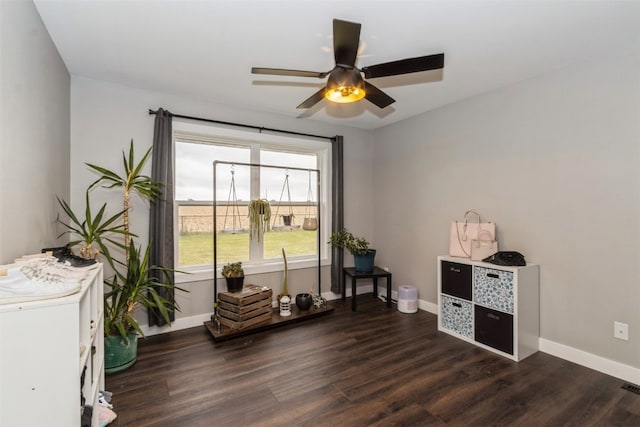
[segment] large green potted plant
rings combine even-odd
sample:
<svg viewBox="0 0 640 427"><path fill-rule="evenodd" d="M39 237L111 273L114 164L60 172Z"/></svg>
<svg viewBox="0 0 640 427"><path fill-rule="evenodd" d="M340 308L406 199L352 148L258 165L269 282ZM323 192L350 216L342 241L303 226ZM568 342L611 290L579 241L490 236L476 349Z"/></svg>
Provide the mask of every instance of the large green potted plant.
<svg viewBox="0 0 640 427"><path fill-rule="evenodd" d="M175 286L172 280L171 270L160 266L149 265L149 244L143 253L142 248L135 246L130 229L129 212L131 204L131 197L134 193L151 202L161 196L162 184L143 174L142 170L151 153L150 147L139 162L135 161L133 139L130 145L128 157L123 150L124 173L122 176L111 170L92 164L86 164L100 175L98 179L90 185L90 189L100 186L109 189L120 188L123 192L122 224L124 243L116 243L116 247L122 250L124 260L118 259L101 243L106 261L114 272L113 276L105 280L107 287L104 298L105 314L104 328L105 336L105 373L112 373L126 369L134 363L137 355L137 338L143 333L132 312L138 307L157 310L167 323L170 323L169 311L179 311L179 307L175 301L161 297L158 290L163 289L185 291ZM155 271L161 271L164 278L162 283L148 274Z"/></svg>
<svg viewBox="0 0 640 427"><path fill-rule="evenodd" d="M168 300L160 295L158 290L162 288L180 290L170 279L170 269L149 265L149 244L143 254L141 247L136 247L133 239L130 239L126 268L118 268L118 262L112 258L108 260L116 272L111 279L104 280L110 289L104 294L105 364L105 370L107 374L118 372L126 369L135 363L137 355L137 337L145 336L132 312L139 306L158 311L168 325L171 322L169 312L174 310L179 311L179 307L175 301ZM150 273L155 270L161 272L165 282L157 281Z"/></svg>
<svg viewBox="0 0 640 427"><path fill-rule="evenodd" d="M58 202L70 220L68 224L57 218L68 229L62 234L71 233L77 235L80 239L69 242L69 246L81 244L80 254L87 258L94 258L100 251L114 275L104 281L108 288L104 295L105 373L111 373L126 369L134 363L137 355L137 338L144 335L132 312L138 307L157 310L167 323L170 323L169 312L179 311L179 307L175 302L162 297L157 290L164 289L186 291L174 285L171 274L173 270L158 266L149 265L149 244L143 253L141 248L134 245L132 237L138 237L130 230L129 211L131 204L131 196L135 193L147 200L154 200L161 196L162 184L143 174L142 170L151 153L150 147L139 162L135 161L133 140L131 140L128 156L123 153L124 174L121 176L106 168L87 163L100 176L86 190L84 219L76 215L65 200L58 198ZM106 202L94 217L90 205L89 192L100 185L108 189L115 188L123 188L123 209L116 214L105 219ZM162 283L148 274L159 270L165 279ZM123 236L124 243L108 237L112 233ZM106 243L111 243L117 251L111 252ZM123 260L117 256L122 254Z"/></svg>
<svg viewBox="0 0 640 427"><path fill-rule="evenodd" d="M354 260L355 270L358 272L372 272L374 267L376 250L370 248L370 243L364 238L355 236L345 228L331 234L329 243L335 247L346 249L354 256Z"/></svg>

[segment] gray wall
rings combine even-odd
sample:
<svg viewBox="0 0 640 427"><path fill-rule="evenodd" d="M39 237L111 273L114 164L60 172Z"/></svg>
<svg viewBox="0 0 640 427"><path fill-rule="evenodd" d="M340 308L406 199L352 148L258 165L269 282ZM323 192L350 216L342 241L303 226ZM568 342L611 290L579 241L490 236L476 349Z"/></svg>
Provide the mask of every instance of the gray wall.
<svg viewBox="0 0 640 427"><path fill-rule="evenodd" d="M56 224L57 206L56 195L69 199L69 168L70 77L32 2L20 1L0 1L0 91L1 95L0 122L0 264L12 262L14 258L29 253L39 252L41 248L54 244L57 236L62 230Z"/></svg>
<svg viewBox="0 0 640 427"><path fill-rule="evenodd" d="M418 287L420 299L436 304L436 256L447 253L449 221L462 218L465 211L472 208L497 224L500 249L521 251L529 262L540 264L541 280L540 325L542 338L628 365L640 368L640 248L640 105L640 56L626 54L579 64L536 79L470 99L379 130L374 135L374 187L378 202L375 207L374 228L380 262L391 267L396 285L411 284ZM613 339L613 321L629 323L629 342Z"/></svg>
<svg viewBox="0 0 640 427"><path fill-rule="evenodd" d="M95 176L85 165L86 161L118 171L122 169L121 151L128 148L129 142L133 137L137 153L141 154L152 144L154 116L148 115L148 109L166 108L173 113L329 136L339 134L344 135L345 183L345 222L351 226L355 232L368 236L372 235L372 164L371 133L361 130L317 124L312 121L291 119L280 116L235 109L154 92L140 90L73 76L71 86L71 196L74 209L84 209L84 192L88 185L95 180ZM208 319L213 310L212 272L209 279L193 281L182 285L191 293L177 295L182 310L177 316L176 328L203 324L201 320ZM139 235L138 241L146 242L148 238L148 206L135 197L132 218L132 231ZM292 294L309 291L309 283L317 283L315 269L291 271L289 277L289 290ZM99 189L92 193L92 205L98 206L106 200L114 212L122 204L119 191L103 191ZM246 278L249 283L253 282L272 287L276 291L282 288L282 272ZM330 277L328 267L324 267L322 291L330 290ZM352 265L352 259L347 259L345 264ZM147 174L151 170L148 163Z"/></svg>

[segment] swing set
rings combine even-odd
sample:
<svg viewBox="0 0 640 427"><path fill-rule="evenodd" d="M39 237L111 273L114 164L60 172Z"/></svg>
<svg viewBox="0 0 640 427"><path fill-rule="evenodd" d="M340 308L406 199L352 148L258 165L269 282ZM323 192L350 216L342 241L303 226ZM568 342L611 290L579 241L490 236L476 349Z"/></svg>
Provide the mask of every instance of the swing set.
<svg viewBox="0 0 640 427"><path fill-rule="evenodd" d="M283 185L271 228L274 231L291 231L300 229L300 225L295 223L295 216L293 211L293 207L289 183L289 170L286 170ZM302 229L308 231L313 231L317 230L317 217L313 214L312 209L314 209L315 205L313 201L313 196L311 182L311 171L309 171L309 180L307 198L307 202L305 206L305 214ZM282 204L285 189L287 193L287 202L288 212L284 214L279 215L279 211Z"/></svg>
<svg viewBox="0 0 640 427"><path fill-rule="evenodd" d="M277 205L276 210L271 228L274 231L290 231L300 229L299 225L295 224L295 217L292 204L289 183L289 171L288 168L285 172L285 176L281 192L280 198ZM288 212L283 214L279 215L279 211L282 204L282 200L286 188L288 199Z"/></svg>
<svg viewBox="0 0 640 427"><path fill-rule="evenodd" d="M235 166L232 164L230 169L231 177L229 193L225 213L223 225L220 233L231 234L236 234L248 231L242 226L238 203L235 182ZM231 207L231 226L227 228L227 221L229 217L229 210Z"/></svg>
<svg viewBox="0 0 640 427"><path fill-rule="evenodd" d="M287 168L285 175L278 204L276 210L271 228L274 231L291 231L300 229L300 225L295 223L295 218L291 196L289 181L289 171ZM231 177L224 217L223 225L220 232L226 234L233 234L244 233L248 231L242 224L242 220L239 207L235 182L235 165L232 164L230 170ZM316 214L316 204L313 200L313 196L311 171L309 171L307 199L302 227L306 231L316 231L318 226ZM283 206L283 200L285 189L287 194L287 213L279 214L280 207Z"/></svg>

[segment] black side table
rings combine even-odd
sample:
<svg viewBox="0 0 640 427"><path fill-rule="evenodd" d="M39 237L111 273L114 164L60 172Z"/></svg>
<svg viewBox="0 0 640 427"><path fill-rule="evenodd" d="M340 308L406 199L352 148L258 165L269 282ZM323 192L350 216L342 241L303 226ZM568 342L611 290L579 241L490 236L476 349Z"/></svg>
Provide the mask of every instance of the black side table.
<svg viewBox="0 0 640 427"><path fill-rule="evenodd" d="M346 277L348 274L351 278L352 290L352 303L351 305L352 311L356 311L356 283L358 279L373 279L374 298L378 296L378 277L386 278L387 291L386 304L388 308L391 308L392 277L391 273L375 266L372 272L357 272L354 267L347 267L343 269L343 276L344 284L342 292L342 300L346 300Z"/></svg>

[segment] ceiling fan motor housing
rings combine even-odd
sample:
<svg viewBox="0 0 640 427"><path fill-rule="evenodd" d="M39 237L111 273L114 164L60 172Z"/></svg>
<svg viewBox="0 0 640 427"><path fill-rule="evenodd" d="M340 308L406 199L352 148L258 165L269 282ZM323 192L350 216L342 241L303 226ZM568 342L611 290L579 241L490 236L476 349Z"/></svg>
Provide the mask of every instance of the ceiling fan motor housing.
<svg viewBox="0 0 640 427"><path fill-rule="evenodd" d="M364 81L359 71L354 68L348 68L337 66L329 75L327 82L325 96L330 101L341 103L346 103L361 99L365 96Z"/></svg>

